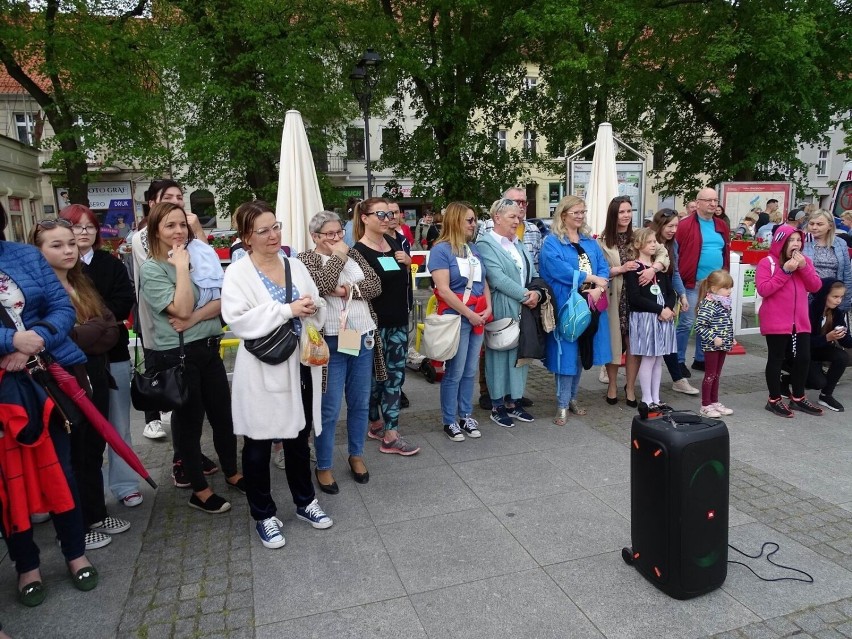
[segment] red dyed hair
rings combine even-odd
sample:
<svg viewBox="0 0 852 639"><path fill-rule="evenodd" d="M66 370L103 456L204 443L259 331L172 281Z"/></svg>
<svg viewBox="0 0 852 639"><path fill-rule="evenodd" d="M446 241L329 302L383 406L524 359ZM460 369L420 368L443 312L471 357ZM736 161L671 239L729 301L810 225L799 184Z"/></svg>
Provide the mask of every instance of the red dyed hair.
<svg viewBox="0 0 852 639"><path fill-rule="evenodd" d="M93 224L96 228L95 238L91 247L96 250L100 248L102 244L102 240L100 232L100 224L94 212L89 208L80 204L71 204L61 210L59 216L63 219L68 220L72 225L89 223ZM84 221L84 217L89 218Z"/></svg>

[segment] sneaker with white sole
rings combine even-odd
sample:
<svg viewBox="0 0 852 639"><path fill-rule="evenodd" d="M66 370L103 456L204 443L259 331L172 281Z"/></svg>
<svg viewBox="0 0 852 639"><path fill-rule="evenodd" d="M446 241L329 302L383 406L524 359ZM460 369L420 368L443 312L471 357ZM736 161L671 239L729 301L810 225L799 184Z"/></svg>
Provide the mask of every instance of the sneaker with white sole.
<svg viewBox="0 0 852 639"><path fill-rule="evenodd" d="M717 402L712 405L718 413L722 416L732 415L734 412L733 410L725 406L719 402Z"/></svg>
<svg viewBox="0 0 852 639"><path fill-rule="evenodd" d="M110 535L90 530L91 531L86 532L84 536L85 550L88 551L101 548L111 543L112 539Z"/></svg>
<svg viewBox="0 0 852 639"><path fill-rule="evenodd" d="M282 522L275 516L262 520L256 522L256 530L263 546L267 548L274 549L279 548L284 546L286 542L281 530Z"/></svg>
<svg viewBox="0 0 852 639"><path fill-rule="evenodd" d="M823 406L834 412L844 412L844 406L833 397L832 395L820 394L818 400L819 405Z"/></svg>
<svg viewBox="0 0 852 639"><path fill-rule="evenodd" d="M162 412L160 413L160 417L162 424L166 425L170 425L171 423L172 411L167 411L169 412Z"/></svg>
<svg viewBox="0 0 852 639"><path fill-rule="evenodd" d="M120 499L120 502L126 506L131 508L136 507L142 504L143 500L142 494L137 491L131 493Z"/></svg>
<svg viewBox="0 0 852 639"><path fill-rule="evenodd" d="M710 405L706 406L702 406L700 409L700 415L705 416L703 417L717 418L721 417L721 413L720 413L715 409L714 405Z"/></svg>
<svg viewBox="0 0 852 639"><path fill-rule="evenodd" d="M297 507L296 512L296 517L301 520L310 523L313 528L320 529L327 529L333 525L333 521L322 509L315 498L310 504L303 508Z"/></svg>
<svg viewBox="0 0 852 639"><path fill-rule="evenodd" d="M274 451L272 460L274 465L279 469L286 470L285 455L283 448L276 451Z"/></svg>
<svg viewBox="0 0 852 639"><path fill-rule="evenodd" d="M514 427L514 422L510 416L505 406L500 406L493 409L490 415L490 420L506 428L510 428Z"/></svg>
<svg viewBox="0 0 852 639"><path fill-rule="evenodd" d="M700 393L699 389L696 388L691 385L686 378L683 378L673 383L671 387L673 391L689 395L696 395Z"/></svg>
<svg viewBox="0 0 852 639"><path fill-rule="evenodd" d="M143 429L143 436L150 439L162 439L167 437L167 435L163 428L162 420L156 419L147 423Z"/></svg>
<svg viewBox="0 0 852 639"><path fill-rule="evenodd" d="M481 437L481 433L478 428L478 424L477 420L469 416L460 418L459 423L461 428L468 437L475 438Z"/></svg>
<svg viewBox="0 0 852 639"><path fill-rule="evenodd" d="M393 454L398 454L402 456L411 456L416 454L420 451L420 447L408 443L403 437L398 435L396 439L388 441L383 440L379 447L379 451L382 453Z"/></svg>
<svg viewBox="0 0 852 639"><path fill-rule="evenodd" d="M453 422L453 423L443 425L443 430L446 435L451 441L460 442L465 440L465 437L460 427L457 423Z"/></svg>
<svg viewBox="0 0 852 639"><path fill-rule="evenodd" d="M536 419L519 405L517 405L511 409L507 409L508 415L513 418L527 423L532 422Z"/></svg>
<svg viewBox="0 0 852 639"><path fill-rule="evenodd" d="M131 523L112 516L106 516L102 521L94 523L89 527L91 531L112 535L122 533L130 529Z"/></svg>
<svg viewBox="0 0 852 639"><path fill-rule="evenodd" d="M609 383L609 378L607 370L605 366L601 366L598 379L600 383L607 384Z"/></svg>

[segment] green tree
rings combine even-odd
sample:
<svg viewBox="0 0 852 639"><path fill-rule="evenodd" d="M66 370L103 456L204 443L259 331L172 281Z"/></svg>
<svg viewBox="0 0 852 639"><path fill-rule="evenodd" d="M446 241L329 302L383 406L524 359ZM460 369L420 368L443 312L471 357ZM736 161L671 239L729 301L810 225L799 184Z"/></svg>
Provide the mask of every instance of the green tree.
<svg viewBox="0 0 852 639"><path fill-rule="evenodd" d="M169 103L168 124L175 138L181 141L178 153L181 177L189 183L212 185L231 206L254 195L274 202L277 188L281 136L286 110L300 110L318 158L341 131L342 124L355 114L354 99L342 75L353 54L340 43L346 41L341 25L347 22L341 12L354 9L316 0L173 0L165 4L158 21L165 26L161 37L164 68L170 69L170 81L165 84ZM329 182L319 175L327 190Z"/></svg>
<svg viewBox="0 0 852 639"><path fill-rule="evenodd" d="M66 184L71 202L88 204L86 183L98 173L89 171L88 154L99 154L105 166L116 162L137 163L153 174L162 168L165 154L155 122L162 106L157 88L157 73L150 63L148 45L150 22L139 18L146 9L147 0L141 0L133 7L120 0L76 1L47 0L37 5L25 2L0 1L0 60L8 73L38 102L55 134L44 144L53 151L49 165L62 173L58 179Z"/></svg>
<svg viewBox="0 0 852 639"><path fill-rule="evenodd" d="M523 156L515 150L498 150L495 134L498 129L507 129L518 120L512 96L523 91L527 29L523 14L531 2L520 0L493 0L486 3L473 0L429 0L425 2L408 2L404 0L381 0L372 4L375 14L367 14L370 30L383 34L383 45L375 45L388 60L382 72L394 85L390 91L396 97L390 112L392 124L399 129L399 145L383 151L381 166L391 167L397 175L412 176L415 194L433 197L439 201L463 198L479 203L490 202L503 189L518 182L528 170Z"/></svg>

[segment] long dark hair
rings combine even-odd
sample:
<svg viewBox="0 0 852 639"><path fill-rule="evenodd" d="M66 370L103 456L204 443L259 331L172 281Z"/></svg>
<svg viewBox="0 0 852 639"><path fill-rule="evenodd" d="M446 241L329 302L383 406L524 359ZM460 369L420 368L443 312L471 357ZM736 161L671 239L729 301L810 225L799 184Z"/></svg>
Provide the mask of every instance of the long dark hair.
<svg viewBox="0 0 852 639"><path fill-rule="evenodd" d="M618 229L618 211L622 203L626 202L632 204L632 202L629 196L619 196L612 199L608 206L605 226L602 235L604 242L608 248L612 248L616 246ZM633 230L632 217L626 232L626 239L629 246L632 241Z"/></svg>
<svg viewBox="0 0 852 639"><path fill-rule="evenodd" d="M678 216L675 210L668 208L663 208L656 212L650 224L650 228L655 232L657 241L665 247L667 251L669 259L669 264L665 272L671 275L674 269L674 245L675 241L674 237L668 240L662 238L662 229L670 223L673 219L677 219Z"/></svg>

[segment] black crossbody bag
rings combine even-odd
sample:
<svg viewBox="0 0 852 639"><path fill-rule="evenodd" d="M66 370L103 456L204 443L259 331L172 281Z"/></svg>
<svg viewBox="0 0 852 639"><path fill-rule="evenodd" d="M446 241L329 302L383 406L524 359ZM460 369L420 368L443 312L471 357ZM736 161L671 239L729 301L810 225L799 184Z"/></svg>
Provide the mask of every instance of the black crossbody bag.
<svg viewBox="0 0 852 639"><path fill-rule="evenodd" d="M291 356L299 343L299 339L292 318L267 335L259 338L244 340L244 345L247 351L264 363L272 365L281 364ZM284 261L285 271L285 285L287 292L287 303L292 302L292 285L289 261L286 257Z"/></svg>

